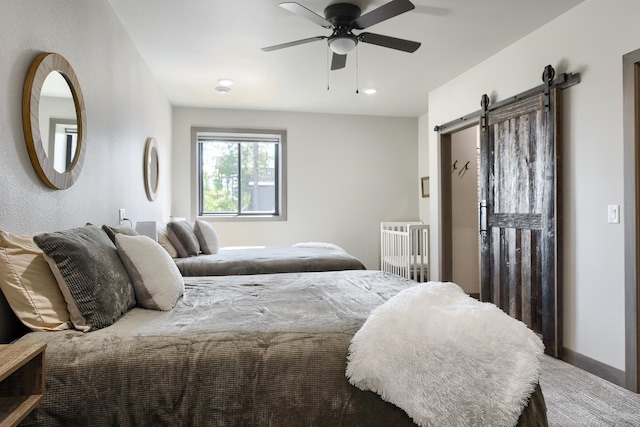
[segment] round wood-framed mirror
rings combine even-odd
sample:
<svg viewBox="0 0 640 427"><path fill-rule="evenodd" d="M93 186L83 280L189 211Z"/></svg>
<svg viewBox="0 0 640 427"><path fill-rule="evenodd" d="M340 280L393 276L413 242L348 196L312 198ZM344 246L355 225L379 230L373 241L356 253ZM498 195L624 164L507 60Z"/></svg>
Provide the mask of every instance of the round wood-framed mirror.
<svg viewBox="0 0 640 427"><path fill-rule="evenodd" d="M145 189L147 197L150 201L154 201L157 197L159 184L159 158L158 145L156 139L152 137L149 137L146 142L144 156L144 175Z"/></svg>
<svg viewBox="0 0 640 427"><path fill-rule="evenodd" d="M55 53L43 53L38 55L30 67L24 85L22 109L23 126L27 148L31 162L37 174L46 185L55 189L66 189L75 183L82 169L86 147L86 118L84 102L78 79L72 67L64 57ZM44 135L44 132L54 133L59 124L62 135ZM55 107L67 102L71 107ZM56 143L58 137L62 138L62 142ZM68 87L64 88L64 82Z"/></svg>

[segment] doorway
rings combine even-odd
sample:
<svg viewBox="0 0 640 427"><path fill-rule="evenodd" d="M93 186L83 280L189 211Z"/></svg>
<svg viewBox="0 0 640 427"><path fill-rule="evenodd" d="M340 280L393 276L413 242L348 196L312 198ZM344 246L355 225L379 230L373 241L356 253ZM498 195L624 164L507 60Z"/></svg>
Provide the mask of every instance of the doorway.
<svg viewBox="0 0 640 427"><path fill-rule="evenodd" d="M480 287L478 223L478 161L479 139L479 125L451 134L451 154L452 158L451 169L452 236L452 249L453 267L452 274L453 282L461 286L466 293L479 298Z"/></svg>
<svg viewBox="0 0 640 427"><path fill-rule="evenodd" d="M436 126L434 130L439 133L440 163L441 229L441 280L453 280L454 269L453 244L452 188L453 182L447 165L453 165L452 150L452 134L480 123L479 177L478 218L480 249L480 300L491 302L541 335L545 346L545 353L558 358L562 357L562 264L561 217L562 197L558 179L561 175L560 127L562 123L562 90L579 83L579 75L563 73L557 76L552 66L547 64L542 75L543 84L491 105L489 96L485 94L481 99L482 110L445 124Z"/></svg>
<svg viewBox="0 0 640 427"><path fill-rule="evenodd" d="M478 298L480 290L479 255L478 212L478 174L479 126L475 125L441 135L442 173L442 185L449 190L442 192L442 208L446 215L441 216L446 224L443 230L443 236L442 267L442 279L456 283L468 294Z"/></svg>

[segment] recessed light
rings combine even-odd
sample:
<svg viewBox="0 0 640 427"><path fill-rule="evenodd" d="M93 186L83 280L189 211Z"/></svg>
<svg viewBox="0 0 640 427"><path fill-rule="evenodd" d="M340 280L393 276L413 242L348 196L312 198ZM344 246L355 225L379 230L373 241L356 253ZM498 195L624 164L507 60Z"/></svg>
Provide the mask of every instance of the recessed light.
<svg viewBox="0 0 640 427"><path fill-rule="evenodd" d="M217 86L215 89L216 92L221 94L225 94L231 91L231 88L227 86Z"/></svg>
<svg viewBox="0 0 640 427"><path fill-rule="evenodd" d="M373 88L366 88L368 89L364 89L363 92L368 95L376 94L377 90Z"/></svg>
<svg viewBox="0 0 640 427"><path fill-rule="evenodd" d="M229 79L219 79L218 82L219 85L225 87L229 87L234 84L233 80Z"/></svg>

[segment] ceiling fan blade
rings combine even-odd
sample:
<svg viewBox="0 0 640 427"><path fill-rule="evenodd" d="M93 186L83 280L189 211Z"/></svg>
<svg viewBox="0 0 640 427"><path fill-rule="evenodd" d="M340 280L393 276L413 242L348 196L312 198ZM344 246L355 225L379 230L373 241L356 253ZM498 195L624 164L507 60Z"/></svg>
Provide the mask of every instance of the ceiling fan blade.
<svg viewBox="0 0 640 427"><path fill-rule="evenodd" d="M346 64L347 55L342 55L334 53L333 53L331 66L330 70L335 70L345 68Z"/></svg>
<svg viewBox="0 0 640 427"><path fill-rule="evenodd" d="M280 49L294 46L307 43L313 42L318 40L322 40L328 38L325 36L316 36L314 37L308 38L290 42L272 46L261 48L262 51L268 52Z"/></svg>
<svg viewBox="0 0 640 427"><path fill-rule="evenodd" d="M364 29L398 15L410 11L416 7L408 0L393 0L372 11L365 14L353 21L353 29Z"/></svg>
<svg viewBox="0 0 640 427"><path fill-rule="evenodd" d="M306 19L319 25L325 28L332 28L332 24L321 16L301 5L297 3L293 2L284 2L279 4L279 6Z"/></svg>
<svg viewBox="0 0 640 427"><path fill-rule="evenodd" d="M418 42L393 37L377 34L364 32L358 35L359 41L384 47L403 51L413 53L422 45Z"/></svg>

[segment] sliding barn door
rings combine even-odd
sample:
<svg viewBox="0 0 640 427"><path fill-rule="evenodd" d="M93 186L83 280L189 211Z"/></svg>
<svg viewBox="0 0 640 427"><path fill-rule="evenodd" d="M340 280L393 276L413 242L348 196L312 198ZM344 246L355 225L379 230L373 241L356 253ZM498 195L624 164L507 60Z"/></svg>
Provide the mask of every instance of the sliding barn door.
<svg viewBox="0 0 640 427"><path fill-rule="evenodd" d="M542 337L548 354L559 357L561 349L561 320L558 282L558 223L557 218L558 152L556 144L556 119L559 115L557 98L559 90L552 87L547 92L530 95L494 109L488 109L488 97L483 97L484 110L481 122L480 175L481 290L481 300L492 302L514 317L521 320Z"/></svg>

